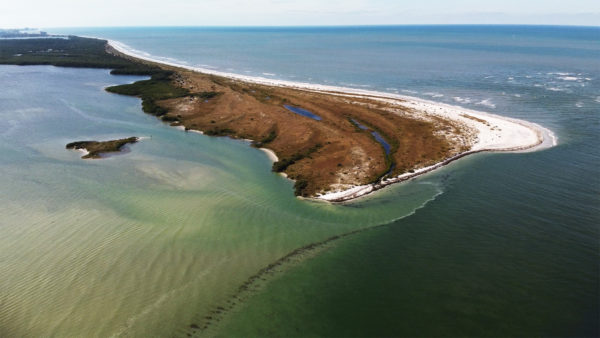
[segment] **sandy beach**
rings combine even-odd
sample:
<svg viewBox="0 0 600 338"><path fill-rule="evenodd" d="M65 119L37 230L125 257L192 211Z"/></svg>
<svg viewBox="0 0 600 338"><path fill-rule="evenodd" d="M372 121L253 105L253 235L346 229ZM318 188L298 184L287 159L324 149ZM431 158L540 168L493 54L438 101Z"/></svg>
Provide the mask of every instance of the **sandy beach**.
<svg viewBox="0 0 600 338"><path fill-rule="evenodd" d="M258 148L262 151L266 153L269 158L272 162L276 162L279 160L275 152L267 148Z"/></svg>
<svg viewBox="0 0 600 338"><path fill-rule="evenodd" d="M324 200L339 202L348 201L365 195L389 185L405 181L432 171L468 155L483 152L528 152L546 149L557 145L557 138L552 131L537 124L522 120L505 117L446 104L423 100L419 98L403 96L401 100L389 98L379 98L377 99L405 107L412 108L425 114L436 115L463 123L476 131L477 138L471 149L430 166L417 169L412 173L407 173L394 177L385 179L377 183L351 187L347 189L321 195L316 198Z"/></svg>
<svg viewBox="0 0 600 338"><path fill-rule="evenodd" d="M241 82L295 89L346 97L350 99L370 99L386 103L391 107L397 107L399 111L410 111L410 117L426 121L435 118L440 118L453 121L470 131L471 138L469 149L437 163L412 170L394 177L387 177L375 183L362 185L341 185L325 193L317 194L314 199L333 202L341 202L351 200L365 195L389 185L407 180L429 172L470 154L487 151L496 152L512 152L535 151L551 147L557 145L557 138L551 131L537 124L526 121L492 114L408 96L360 89L270 79L261 77L254 77L179 64L159 59L141 51L137 51L117 41L108 41L109 45L117 51L131 57L151 62L185 69L200 73L214 75ZM278 159L277 154L270 149L262 148L275 163Z"/></svg>

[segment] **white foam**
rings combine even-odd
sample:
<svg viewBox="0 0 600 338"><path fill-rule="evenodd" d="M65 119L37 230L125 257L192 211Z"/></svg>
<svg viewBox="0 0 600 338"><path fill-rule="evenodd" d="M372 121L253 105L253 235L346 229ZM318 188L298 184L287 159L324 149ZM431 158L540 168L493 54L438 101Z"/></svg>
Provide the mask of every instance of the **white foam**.
<svg viewBox="0 0 600 338"><path fill-rule="evenodd" d="M456 102L462 103L466 103L467 104L472 102L473 101L469 98L455 97L453 97L453 100Z"/></svg>
<svg viewBox="0 0 600 338"><path fill-rule="evenodd" d="M426 92L422 94L428 96L429 96L433 98L437 98L442 97L445 95L443 94L442 94L434 92Z"/></svg>
<svg viewBox="0 0 600 338"><path fill-rule="evenodd" d="M478 105L485 106L491 108L496 108L496 105L490 101L492 100L490 99L486 99L476 103Z"/></svg>
<svg viewBox="0 0 600 338"><path fill-rule="evenodd" d="M210 69L217 69L217 67L211 65L201 64L196 66L197 67L198 67Z"/></svg>
<svg viewBox="0 0 600 338"><path fill-rule="evenodd" d="M577 81L581 79L579 77L569 76L560 76L562 77L558 77L558 79L566 81Z"/></svg>
<svg viewBox="0 0 600 338"><path fill-rule="evenodd" d="M352 83L348 83L342 82L341 84L345 86L355 87L368 88L372 87L371 85L361 84Z"/></svg>

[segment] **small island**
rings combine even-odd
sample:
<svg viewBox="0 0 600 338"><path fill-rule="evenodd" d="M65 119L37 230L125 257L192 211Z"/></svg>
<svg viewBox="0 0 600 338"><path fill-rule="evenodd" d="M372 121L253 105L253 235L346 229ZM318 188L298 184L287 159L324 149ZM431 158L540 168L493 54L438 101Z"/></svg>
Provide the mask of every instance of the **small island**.
<svg viewBox="0 0 600 338"><path fill-rule="evenodd" d="M66 145L66 149L82 150L87 153L81 159L97 159L102 158L102 154L106 153L121 152L123 147L128 144L138 142L139 138L137 137L130 137L116 140L102 141L83 141L73 142Z"/></svg>

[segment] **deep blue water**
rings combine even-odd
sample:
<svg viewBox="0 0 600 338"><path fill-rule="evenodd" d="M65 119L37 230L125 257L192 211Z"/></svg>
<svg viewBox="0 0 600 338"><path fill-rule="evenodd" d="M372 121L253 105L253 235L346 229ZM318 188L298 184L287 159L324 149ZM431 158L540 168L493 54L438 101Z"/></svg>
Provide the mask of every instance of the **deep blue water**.
<svg viewBox="0 0 600 338"><path fill-rule="evenodd" d="M371 132L372 135L375 139L378 142L382 145L387 156L388 155L389 155L391 147L390 146L382 136L377 132L373 131L374 132Z"/></svg>
<svg viewBox="0 0 600 338"><path fill-rule="evenodd" d="M411 95L536 122L556 132L560 145L541 152L518 154L480 154L460 161L439 172L418 178L423 184L444 177L444 193L414 215L390 225L340 241L335 247L287 272L254 297L226 323L224 332L241 335L328 335L493 336L598 335L599 302L600 146L600 27L475 26L400 26L392 27L270 28L127 28L59 29L49 31L112 38L151 55L172 61L241 74L375 90Z"/></svg>
<svg viewBox="0 0 600 338"><path fill-rule="evenodd" d="M386 155L389 155L391 148L391 146L387 142L379 133L375 131L371 131L371 133L375 140L381 144L385 151ZM364 130L368 130L369 128L363 125L356 121L357 120L352 119L352 120L360 129Z"/></svg>

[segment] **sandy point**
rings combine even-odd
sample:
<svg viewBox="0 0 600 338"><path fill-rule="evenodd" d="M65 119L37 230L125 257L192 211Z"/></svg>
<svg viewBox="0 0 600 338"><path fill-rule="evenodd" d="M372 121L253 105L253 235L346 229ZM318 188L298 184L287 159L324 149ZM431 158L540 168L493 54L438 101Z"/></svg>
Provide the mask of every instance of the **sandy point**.
<svg viewBox="0 0 600 338"><path fill-rule="evenodd" d="M270 149L266 148L258 148L262 151L266 153L268 157L272 162L276 162L279 160L275 152Z"/></svg>

